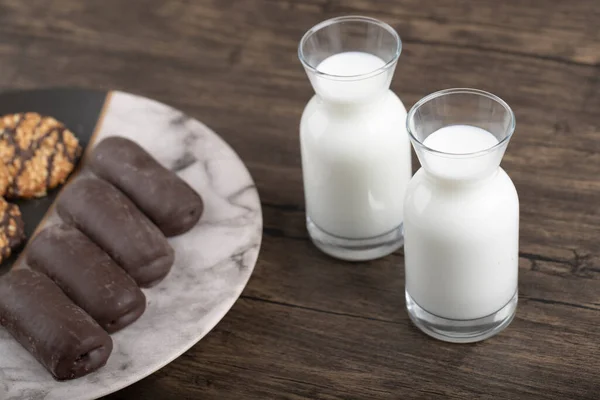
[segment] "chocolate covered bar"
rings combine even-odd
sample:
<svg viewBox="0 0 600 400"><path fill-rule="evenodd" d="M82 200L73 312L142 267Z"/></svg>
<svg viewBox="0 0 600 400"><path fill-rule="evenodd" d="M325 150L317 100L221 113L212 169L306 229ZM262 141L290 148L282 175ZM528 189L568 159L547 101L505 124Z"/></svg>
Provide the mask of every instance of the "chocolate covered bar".
<svg viewBox="0 0 600 400"><path fill-rule="evenodd" d="M174 261L174 252L161 231L122 193L106 181L96 178L81 178L67 186L58 198L57 207L58 214L66 222L74 225L105 251L142 287L150 287L162 280L168 273Z"/></svg>
<svg viewBox="0 0 600 400"><path fill-rule="evenodd" d="M49 226L34 237L27 249L27 263L33 268L43 273L52 279L72 301L84 310L93 318L109 333L116 332L137 320L144 312L146 305L145 296L130 276L112 260L110 256L76 228L65 224Z"/></svg>
<svg viewBox="0 0 600 400"><path fill-rule="evenodd" d="M58 380L66 380L81 377L98 369L106 364L113 347L112 339L93 319L67 297L55 283L43 274L32 270L22 269L12 271L0 277L0 324Z"/></svg>
<svg viewBox="0 0 600 400"><path fill-rule="evenodd" d="M155 159L136 143L123 137L109 137L98 144L92 153L89 163L90 167L95 174L113 184L128 196L161 230L168 237L181 234L191 229L199 220L203 211L203 202L201 197L184 181L174 173L161 165Z"/></svg>

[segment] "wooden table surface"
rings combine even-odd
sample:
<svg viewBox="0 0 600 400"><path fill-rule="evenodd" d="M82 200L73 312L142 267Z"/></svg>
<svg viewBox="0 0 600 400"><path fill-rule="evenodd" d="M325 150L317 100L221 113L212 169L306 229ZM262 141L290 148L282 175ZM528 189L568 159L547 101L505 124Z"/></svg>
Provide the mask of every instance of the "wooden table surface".
<svg viewBox="0 0 600 400"><path fill-rule="evenodd" d="M600 10L598 0L508 0L396 0L378 1L356 0L121 0L0 0L0 90L61 86L124 90L151 97L179 108L208 124L231 144L247 164L259 188L264 214L264 241L254 275L239 301L221 323L189 352L155 374L105 400L138 399L476 399L599 399L600 395ZM521 203L520 294L517 316L508 329L493 339L473 345L446 344L427 337L412 326L404 308L404 273L402 252L374 262L353 264L337 261L320 254L306 236L297 123L312 90L297 57L297 44L303 33L321 20L345 14L364 14L385 20L397 29L405 44L392 87L408 108L427 93L450 87L474 87L493 92L509 102L517 115L517 130L502 163L518 189Z"/></svg>

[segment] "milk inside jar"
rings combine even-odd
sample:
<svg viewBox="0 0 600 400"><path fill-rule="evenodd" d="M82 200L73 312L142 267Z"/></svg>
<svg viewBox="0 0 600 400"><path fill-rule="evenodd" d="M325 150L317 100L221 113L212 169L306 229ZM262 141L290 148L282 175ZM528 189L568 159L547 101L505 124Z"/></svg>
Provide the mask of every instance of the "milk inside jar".
<svg viewBox="0 0 600 400"><path fill-rule="evenodd" d="M308 231L314 243L325 252L336 257L349 260L362 260L376 258L390 253L402 245L403 202L406 188L411 176L410 146L405 126L406 110L398 97L389 89L398 54L393 53L361 51L341 51L319 58L306 70L316 93L306 106L300 123L300 139Z"/></svg>
<svg viewBox="0 0 600 400"><path fill-rule="evenodd" d="M413 138L413 144L422 165L409 184L405 205L405 270L407 307L412 320L427 333L444 341L467 342L485 339L503 329L513 317L517 301L519 224L519 204L517 192L510 178L499 165L512 131L511 122L491 113L485 115L494 123L487 123L485 119L473 117L479 124L494 129L496 134L477 126L463 124L449 125L426 119L439 111L442 119L452 107L434 104L418 118L422 136ZM474 96L480 95L476 90Z"/></svg>

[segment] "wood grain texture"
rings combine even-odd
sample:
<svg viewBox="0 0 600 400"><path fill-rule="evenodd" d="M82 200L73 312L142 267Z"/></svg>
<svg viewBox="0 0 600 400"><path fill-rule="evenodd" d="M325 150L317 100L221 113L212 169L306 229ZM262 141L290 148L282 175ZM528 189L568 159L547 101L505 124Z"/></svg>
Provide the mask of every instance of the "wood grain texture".
<svg viewBox="0 0 600 400"><path fill-rule="evenodd" d="M232 145L248 165L258 185L263 205L265 225L263 248L252 280L238 303L213 332L181 358L145 380L105 399L438 399L600 399L600 29L600 9L596 0L565 2L549 0L447 0L183 0L157 1L0 0L0 90L54 86L118 89L148 96L182 109L212 127ZM517 317L505 333L476 345L451 345L428 339L411 325L404 309L402 252L371 263L349 264L324 257L307 240L298 138L299 117L312 91L296 55L298 40L307 29L323 19L344 14L363 14L380 18L393 25L403 38L404 48L392 87L409 107L425 94L447 87L475 87L493 92L511 104L517 115L517 130L502 164L516 184L521 199L520 296Z"/></svg>

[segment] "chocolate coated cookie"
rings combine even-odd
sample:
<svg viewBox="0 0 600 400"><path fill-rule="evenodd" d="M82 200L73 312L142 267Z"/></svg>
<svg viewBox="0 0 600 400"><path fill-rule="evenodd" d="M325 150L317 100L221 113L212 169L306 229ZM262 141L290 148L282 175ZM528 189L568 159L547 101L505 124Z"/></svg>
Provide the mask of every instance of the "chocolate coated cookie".
<svg viewBox="0 0 600 400"><path fill-rule="evenodd" d="M27 249L27 263L34 269L43 273L52 279L74 303L83 309L109 333L116 332L137 320L145 310L146 304L145 296L133 280L110 256L76 228L65 224L58 224L44 229L32 239Z"/></svg>
<svg viewBox="0 0 600 400"><path fill-rule="evenodd" d="M109 335L87 314L70 300L53 281L41 273L25 269L17 269L0 276L0 324L58 380L75 379L95 371L105 365L112 351L113 343Z"/></svg>
<svg viewBox="0 0 600 400"><path fill-rule="evenodd" d="M0 160L7 167L10 177L10 182L6 190L6 197L11 198L25 198L42 197L46 195L48 189L52 189L65 182L67 178L74 168L81 153L81 148L76 137L63 124L51 117L45 117L35 113L20 113L0 117Z"/></svg>
<svg viewBox="0 0 600 400"><path fill-rule="evenodd" d="M62 192L57 201L57 210L60 217L66 222L76 227L106 252L142 287L149 287L155 285L167 275L174 262L175 253L162 233L137 207L129 198L108 182L97 178L81 178L68 185Z"/></svg>
<svg viewBox="0 0 600 400"><path fill-rule="evenodd" d="M128 139L114 136L105 139L96 146L89 160L89 165L95 174L110 182L123 192L150 218L167 237L179 235L188 231L199 221L203 211L203 201L199 194L175 173L165 168L140 146L136 143Z"/></svg>

